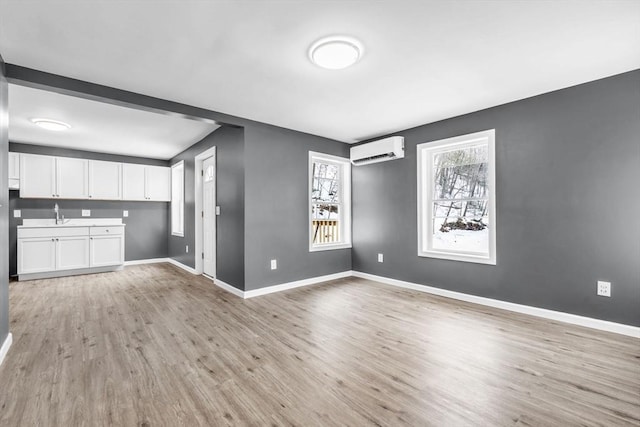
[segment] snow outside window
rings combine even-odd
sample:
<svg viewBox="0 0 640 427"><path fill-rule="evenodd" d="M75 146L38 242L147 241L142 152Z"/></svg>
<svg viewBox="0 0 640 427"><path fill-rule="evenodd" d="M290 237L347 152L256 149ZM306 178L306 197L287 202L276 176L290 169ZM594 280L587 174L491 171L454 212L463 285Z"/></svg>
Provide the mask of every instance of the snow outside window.
<svg viewBox="0 0 640 427"><path fill-rule="evenodd" d="M171 166L171 235L184 237L184 161L181 161Z"/></svg>
<svg viewBox="0 0 640 427"><path fill-rule="evenodd" d="M496 248L495 239L496 223L495 200L495 129L417 145L418 176L418 256L490 264L496 264Z"/></svg>
<svg viewBox="0 0 640 427"><path fill-rule="evenodd" d="M315 251L346 248L351 248L351 166L348 159L314 152L309 152L309 221L310 225L309 232L309 251Z"/></svg>

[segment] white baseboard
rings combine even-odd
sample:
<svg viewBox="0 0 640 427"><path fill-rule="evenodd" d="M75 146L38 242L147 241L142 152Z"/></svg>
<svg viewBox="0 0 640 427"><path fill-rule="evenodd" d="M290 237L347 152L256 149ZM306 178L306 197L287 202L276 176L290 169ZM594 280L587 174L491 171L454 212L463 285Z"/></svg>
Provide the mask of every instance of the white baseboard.
<svg viewBox="0 0 640 427"><path fill-rule="evenodd" d="M338 279L349 277L357 277L375 281L386 284L477 304L562 322L633 337L640 338L640 327L633 326L556 311L514 303L452 291L435 287L424 285L356 271L345 271L338 273L305 279L266 287L248 291L242 291L218 279L213 280L215 285L241 298L245 299ZM124 266L165 262L170 263L197 276L196 270L170 258L157 258L155 259L127 261Z"/></svg>
<svg viewBox="0 0 640 427"><path fill-rule="evenodd" d="M456 292L438 288L360 272L354 271L353 276L403 288L409 289L482 305L530 315L534 316L591 328L604 331L616 333L633 337L640 338L640 327L628 325L597 319L561 312L503 301Z"/></svg>
<svg viewBox="0 0 640 427"><path fill-rule="evenodd" d="M237 288L218 279L214 279L207 276L203 276L212 280L216 286L220 287L228 292L232 293L232 294L241 298L246 298L245 296L245 292Z"/></svg>
<svg viewBox="0 0 640 427"><path fill-rule="evenodd" d="M12 335L13 334L9 333L4 342L0 348L0 366L1 366L4 360L4 359L7 354L12 343Z"/></svg>
<svg viewBox="0 0 640 427"><path fill-rule="evenodd" d="M165 263L169 263L178 267L192 274L198 274L195 269L194 269L171 258L155 258L151 259L145 259L139 260L125 261L124 265L126 266L141 265L146 264Z"/></svg>
<svg viewBox="0 0 640 427"><path fill-rule="evenodd" d="M195 269L177 261L171 258L167 258L166 261L167 262L184 270L192 274L196 275L198 274L196 270Z"/></svg>
<svg viewBox="0 0 640 427"><path fill-rule="evenodd" d="M336 273L328 275L315 277L281 284L248 291L244 291L244 297L245 299L287 290L310 285L320 283L352 276L352 271L343 271L345 272Z"/></svg>

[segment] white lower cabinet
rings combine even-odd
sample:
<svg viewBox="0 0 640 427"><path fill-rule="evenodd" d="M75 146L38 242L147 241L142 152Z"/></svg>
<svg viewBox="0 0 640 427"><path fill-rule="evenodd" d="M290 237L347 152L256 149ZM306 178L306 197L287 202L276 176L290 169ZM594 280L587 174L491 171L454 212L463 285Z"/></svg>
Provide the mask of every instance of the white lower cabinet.
<svg viewBox="0 0 640 427"><path fill-rule="evenodd" d="M104 227L92 227L90 231L91 257L90 263L91 267L98 267L119 265L124 263L124 227L116 227L106 226Z"/></svg>
<svg viewBox="0 0 640 427"><path fill-rule="evenodd" d="M56 251L56 270L67 270L87 268L90 266L89 261L89 236L78 236L76 237L62 237L56 238L56 242L57 246Z"/></svg>
<svg viewBox="0 0 640 427"><path fill-rule="evenodd" d="M56 270L56 247L55 238L47 237L41 238L32 238L18 239L18 274L28 274L52 271Z"/></svg>
<svg viewBox="0 0 640 427"><path fill-rule="evenodd" d="M88 273L99 271L107 271L109 267L121 267L124 263L124 225L108 226L70 227L61 226L51 227L18 227L18 274L20 280Z"/></svg>

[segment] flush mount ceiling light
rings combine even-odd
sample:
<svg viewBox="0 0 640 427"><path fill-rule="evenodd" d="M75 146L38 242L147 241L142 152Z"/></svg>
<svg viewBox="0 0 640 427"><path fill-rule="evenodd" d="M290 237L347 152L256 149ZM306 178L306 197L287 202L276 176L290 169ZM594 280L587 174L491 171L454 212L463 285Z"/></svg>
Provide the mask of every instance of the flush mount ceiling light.
<svg viewBox="0 0 640 427"><path fill-rule="evenodd" d="M358 41L350 37L340 36L332 36L323 38L315 42L309 49L309 57L313 63L324 68L333 70L344 69L356 63L362 55L363 49L362 44Z"/></svg>
<svg viewBox="0 0 640 427"><path fill-rule="evenodd" d="M54 131L61 131L66 130L72 128L69 124L59 121L49 119L39 118L35 118L30 120L35 124L47 130Z"/></svg>

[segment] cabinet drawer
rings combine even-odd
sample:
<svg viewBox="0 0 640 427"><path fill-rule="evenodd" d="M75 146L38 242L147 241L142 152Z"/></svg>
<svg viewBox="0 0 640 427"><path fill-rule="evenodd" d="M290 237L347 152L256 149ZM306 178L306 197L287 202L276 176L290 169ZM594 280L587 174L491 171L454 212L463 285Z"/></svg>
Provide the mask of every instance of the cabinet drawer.
<svg viewBox="0 0 640 427"><path fill-rule="evenodd" d="M89 227L52 227L50 228L28 228L18 229L17 235L18 239L25 238L54 237L62 237L85 236L89 235Z"/></svg>
<svg viewBox="0 0 640 427"><path fill-rule="evenodd" d="M90 227L90 236L109 235L123 235L124 226L100 226L98 227Z"/></svg>

